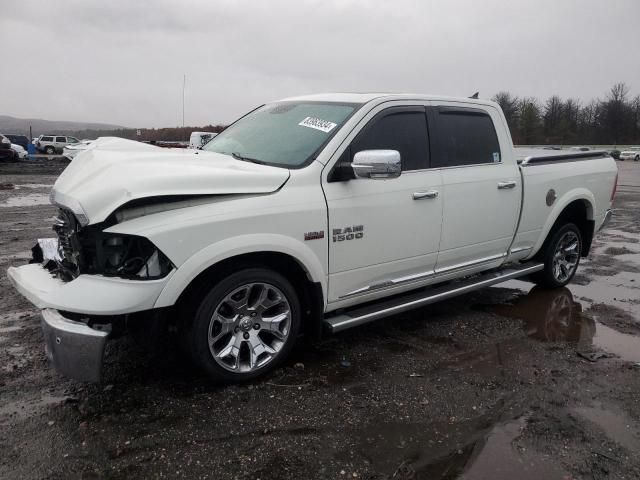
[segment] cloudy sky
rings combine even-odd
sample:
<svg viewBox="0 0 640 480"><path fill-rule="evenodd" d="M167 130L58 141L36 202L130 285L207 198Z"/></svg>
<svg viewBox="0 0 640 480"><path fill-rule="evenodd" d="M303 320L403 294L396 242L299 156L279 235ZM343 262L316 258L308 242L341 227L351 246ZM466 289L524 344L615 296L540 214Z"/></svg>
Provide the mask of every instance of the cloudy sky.
<svg viewBox="0 0 640 480"><path fill-rule="evenodd" d="M634 95L640 93L640 0L396 0L392 1L282 0L259 1L185 0L58 0L54 1L6 0L0 1L0 44L3 48L0 72L0 114L61 120L106 122L134 127L175 126L182 123L182 80L186 73L186 125L226 123L256 105L287 96L330 91L404 91L467 96L479 90L483 98L505 89L518 95L545 97L553 94L585 100L604 96L614 82L625 81Z"/></svg>

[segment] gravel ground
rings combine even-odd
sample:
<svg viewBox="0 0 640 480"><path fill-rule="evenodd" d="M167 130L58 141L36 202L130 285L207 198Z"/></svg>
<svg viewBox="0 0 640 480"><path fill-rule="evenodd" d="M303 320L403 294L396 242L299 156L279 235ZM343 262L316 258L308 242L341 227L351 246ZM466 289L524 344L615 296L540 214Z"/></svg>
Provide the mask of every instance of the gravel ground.
<svg viewBox="0 0 640 480"><path fill-rule="evenodd" d="M598 238L570 287L546 292L524 282L514 281L329 337L315 345L301 345L286 365L263 379L241 386L215 386L172 351L148 352L127 338L111 342L106 355L105 380L100 384L80 384L57 375L46 363L37 310L13 290L4 272L0 277L0 479L61 478L360 479L638 479L640 468L640 164L619 161L620 179L614 221ZM27 262L35 238L51 236L51 218L56 210L47 203L48 192L62 166L44 163L23 170L17 165L0 166L0 269Z"/></svg>

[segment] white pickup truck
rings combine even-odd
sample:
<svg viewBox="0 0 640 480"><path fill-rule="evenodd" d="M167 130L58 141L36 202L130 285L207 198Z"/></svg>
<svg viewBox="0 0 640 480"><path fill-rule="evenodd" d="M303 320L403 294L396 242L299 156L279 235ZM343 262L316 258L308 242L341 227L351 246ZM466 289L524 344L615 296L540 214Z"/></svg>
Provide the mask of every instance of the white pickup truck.
<svg viewBox="0 0 640 480"><path fill-rule="evenodd" d="M560 151L516 152L500 107L489 101L420 95L328 94L287 99L259 107L234 123L199 150L170 150L121 139L100 139L76 157L55 183L50 200L61 208L54 224L59 249L34 250L37 263L9 269L8 274L16 288L41 310L47 354L59 372L84 381L99 380L106 339L132 330L167 324L197 365L217 381L242 381L261 375L281 363L301 336L316 338L324 330L335 332L523 275L546 287L559 287L571 281L580 259L588 254L593 236L609 220L617 179L616 162L605 153L596 151L568 153Z"/></svg>

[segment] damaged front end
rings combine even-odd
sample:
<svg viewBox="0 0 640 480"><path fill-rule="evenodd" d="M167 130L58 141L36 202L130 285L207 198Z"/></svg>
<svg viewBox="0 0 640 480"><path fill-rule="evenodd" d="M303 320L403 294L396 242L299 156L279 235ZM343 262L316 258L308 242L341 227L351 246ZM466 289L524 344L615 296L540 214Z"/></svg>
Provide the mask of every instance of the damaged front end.
<svg viewBox="0 0 640 480"><path fill-rule="evenodd" d="M101 275L108 277L116 277L133 280L151 280L164 278L174 267L168 257L144 237L107 233L103 231L113 224L115 220L102 222L101 224L81 226L73 213L61 207L54 221L53 229L57 235L57 252L52 252L52 248L46 244L49 240L40 240L33 250L33 263L42 263L53 274L65 282L71 281L82 274Z"/></svg>
<svg viewBox="0 0 640 480"><path fill-rule="evenodd" d="M32 250L33 256L29 271L22 267L9 269L9 277L21 292L42 309L42 323L47 357L58 372L80 381L100 381L102 362L107 339L116 337L124 333L132 315L139 317L143 315L146 308L124 307L138 303L132 284L138 285L138 292L157 292L159 287L157 280L163 279L174 269L174 265L151 241L141 236L107 233L103 231L117 222L115 215L100 224L83 226L71 210L61 208L55 218L53 228L57 238L40 239ZM125 312L118 314L94 314L85 309L88 304L97 309L102 304L112 309L119 300ZM63 295L67 287L90 294L93 298L81 298L82 294L69 299L69 295ZM103 284L95 289L79 286L86 281ZM59 299L60 306L50 307L51 303Z"/></svg>

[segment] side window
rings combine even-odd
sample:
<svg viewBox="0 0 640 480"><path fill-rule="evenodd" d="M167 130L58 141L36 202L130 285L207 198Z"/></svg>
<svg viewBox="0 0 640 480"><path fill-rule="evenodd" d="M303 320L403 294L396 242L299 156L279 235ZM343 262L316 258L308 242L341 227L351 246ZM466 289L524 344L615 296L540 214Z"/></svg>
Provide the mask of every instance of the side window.
<svg viewBox="0 0 640 480"><path fill-rule="evenodd" d="M52 142L53 141L53 137L49 136L43 136L42 139L42 141L48 142Z"/></svg>
<svg viewBox="0 0 640 480"><path fill-rule="evenodd" d="M67 137L67 142L70 143L77 143L79 142L76 138L72 137Z"/></svg>
<svg viewBox="0 0 640 480"><path fill-rule="evenodd" d="M435 110L437 132L437 139L438 147L432 160L432 167L445 167L484 164L501 162L501 154L497 135L491 117L483 110L467 108L453 108L441 107Z"/></svg>
<svg viewBox="0 0 640 480"><path fill-rule="evenodd" d="M425 169L429 167L429 154L426 115L424 110L400 107L383 113L373 119L354 140L351 145L351 155L363 150L387 149L396 150L400 152L403 171Z"/></svg>
<svg viewBox="0 0 640 480"><path fill-rule="evenodd" d="M58 143L66 143L66 137L56 137L56 140L54 140Z"/></svg>

